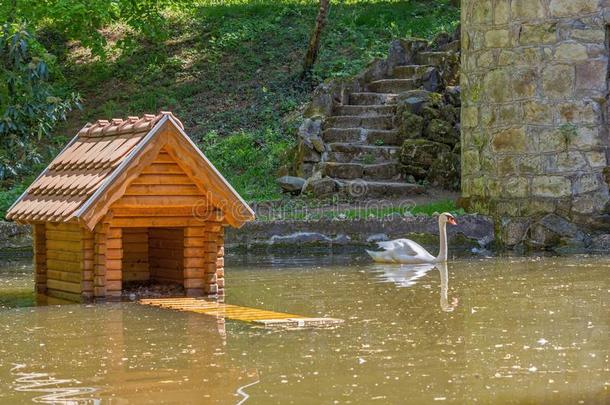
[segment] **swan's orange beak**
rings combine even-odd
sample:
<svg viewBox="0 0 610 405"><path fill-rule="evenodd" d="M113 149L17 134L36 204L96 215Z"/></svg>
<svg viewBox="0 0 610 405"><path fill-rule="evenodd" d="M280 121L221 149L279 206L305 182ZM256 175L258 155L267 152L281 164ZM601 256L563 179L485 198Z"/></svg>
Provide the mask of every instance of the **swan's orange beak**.
<svg viewBox="0 0 610 405"><path fill-rule="evenodd" d="M456 218L450 217L448 219L448 223L452 225L457 225L457 223L455 219Z"/></svg>

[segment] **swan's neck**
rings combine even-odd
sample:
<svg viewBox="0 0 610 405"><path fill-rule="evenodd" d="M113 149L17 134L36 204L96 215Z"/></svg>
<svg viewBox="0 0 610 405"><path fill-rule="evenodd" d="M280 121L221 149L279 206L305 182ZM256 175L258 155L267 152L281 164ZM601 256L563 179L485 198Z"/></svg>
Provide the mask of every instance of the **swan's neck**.
<svg viewBox="0 0 610 405"><path fill-rule="evenodd" d="M446 227L446 223L443 223L439 222L439 226L440 246L439 253L436 260L438 262L446 262L447 260L447 242Z"/></svg>

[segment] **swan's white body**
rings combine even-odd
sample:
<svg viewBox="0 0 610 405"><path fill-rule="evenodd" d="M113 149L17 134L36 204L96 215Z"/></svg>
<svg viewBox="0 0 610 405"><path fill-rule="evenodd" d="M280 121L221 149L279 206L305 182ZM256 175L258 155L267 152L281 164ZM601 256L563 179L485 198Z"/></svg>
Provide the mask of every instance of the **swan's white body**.
<svg viewBox="0 0 610 405"><path fill-rule="evenodd" d="M435 257L419 244L409 239L398 239L390 241L378 242L378 246L385 250L381 251L372 251L366 250L375 262L382 263L416 264L429 263L439 263L447 261L447 245L446 226L447 222L456 225L454 217L448 213L444 213L439 216L439 228L440 242L439 255Z"/></svg>

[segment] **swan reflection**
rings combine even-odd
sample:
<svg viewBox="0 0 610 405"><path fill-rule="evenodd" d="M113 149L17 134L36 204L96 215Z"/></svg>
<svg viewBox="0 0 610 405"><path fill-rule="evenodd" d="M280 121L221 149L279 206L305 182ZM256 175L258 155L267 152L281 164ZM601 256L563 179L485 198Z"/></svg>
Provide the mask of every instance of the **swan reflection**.
<svg viewBox="0 0 610 405"><path fill-rule="evenodd" d="M378 278L384 282L392 283L398 287L410 287L416 284L416 282L433 269L438 269L440 276L440 307L443 312L453 312L458 305L458 300L455 296L449 303L448 290L448 286L449 280L447 263L441 262L442 263L428 264L404 265L398 266L378 265L373 268L380 271Z"/></svg>

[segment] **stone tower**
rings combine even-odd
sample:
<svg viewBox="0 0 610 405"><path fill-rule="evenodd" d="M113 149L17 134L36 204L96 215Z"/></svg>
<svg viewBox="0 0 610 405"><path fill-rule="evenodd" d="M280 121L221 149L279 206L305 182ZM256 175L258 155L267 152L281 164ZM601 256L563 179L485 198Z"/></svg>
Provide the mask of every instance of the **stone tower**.
<svg viewBox="0 0 610 405"><path fill-rule="evenodd" d="M462 0L462 49L461 72L462 106L461 116L462 134L462 190L464 204L470 208L499 218L499 235L508 246L527 239L543 245L547 243L549 233L561 237L585 239L596 233L610 233L609 188L608 81L610 0Z"/></svg>

